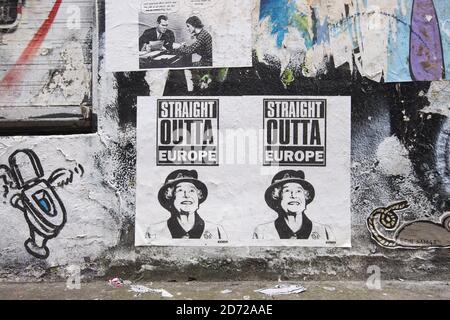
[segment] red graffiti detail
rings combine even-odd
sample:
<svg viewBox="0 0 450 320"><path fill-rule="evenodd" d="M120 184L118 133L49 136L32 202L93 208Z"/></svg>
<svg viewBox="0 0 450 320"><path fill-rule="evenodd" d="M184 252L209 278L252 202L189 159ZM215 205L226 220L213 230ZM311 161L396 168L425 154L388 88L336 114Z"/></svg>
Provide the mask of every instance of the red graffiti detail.
<svg viewBox="0 0 450 320"><path fill-rule="evenodd" d="M51 11L48 16L27 46L24 50L19 58L16 62L14 66L9 70L0 83L0 87L10 87L12 84L17 82L21 77L23 69L17 67L26 64L35 56L46 37L55 19L61 5L62 0L56 0Z"/></svg>

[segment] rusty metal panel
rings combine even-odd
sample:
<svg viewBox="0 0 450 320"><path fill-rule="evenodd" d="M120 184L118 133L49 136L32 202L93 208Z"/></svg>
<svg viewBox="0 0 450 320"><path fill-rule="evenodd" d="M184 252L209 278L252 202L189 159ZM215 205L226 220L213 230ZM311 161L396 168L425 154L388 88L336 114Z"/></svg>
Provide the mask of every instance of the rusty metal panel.
<svg viewBox="0 0 450 320"><path fill-rule="evenodd" d="M85 122L91 117L92 107L93 42L95 37L95 0L0 0L0 119L11 121L17 120L16 127L23 127L24 121L29 124L51 118L53 122L63 119L72 123L79 121ZM0 124L0 131L5 127Z"/></svg>

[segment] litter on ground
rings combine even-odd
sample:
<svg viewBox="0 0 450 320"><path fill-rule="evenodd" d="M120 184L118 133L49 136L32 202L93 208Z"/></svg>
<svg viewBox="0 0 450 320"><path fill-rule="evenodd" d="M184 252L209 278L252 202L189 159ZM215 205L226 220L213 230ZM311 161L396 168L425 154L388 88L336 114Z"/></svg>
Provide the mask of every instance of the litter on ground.
<svg viewBox="0 0 450 320"><path fill-rule="evenodd" d="M276 286L272 288L255 290L255 292L256 292L271 296L281 295L296 294L304 292L306 290L303 286L299 285L288 285L282 284L284 285L276 285Z"/></svg>
<svg viewBox="0 0 450 320"><path fill-rule="evenodd" d="M129 291L138 294L138 295L148 293L154 293L161 294L162 297L167 298L171 298L174 296L164 289L152 289L142 285L131 285Z"/></svg>

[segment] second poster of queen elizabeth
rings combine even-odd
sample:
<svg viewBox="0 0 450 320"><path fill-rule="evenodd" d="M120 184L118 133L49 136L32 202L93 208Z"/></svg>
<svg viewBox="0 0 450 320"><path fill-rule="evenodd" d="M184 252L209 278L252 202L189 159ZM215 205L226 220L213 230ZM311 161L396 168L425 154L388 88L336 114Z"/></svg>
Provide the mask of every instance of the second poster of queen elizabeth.
<svg viewBox="0 0 450 320"><path fill-rule="evenodd" d="M264 198L268 206L278 214L278 218L274 221L262 224L257 226L253 234L253 239L270 240L284 239L301 240L321 240L329 242L335 241L331 227L317 222L313 222L307 215L307 208L313 201L315 197L315 190L312 184L305 179L305 173L300 170L284 170L275 175L270 186L266 190Z"/></svg>

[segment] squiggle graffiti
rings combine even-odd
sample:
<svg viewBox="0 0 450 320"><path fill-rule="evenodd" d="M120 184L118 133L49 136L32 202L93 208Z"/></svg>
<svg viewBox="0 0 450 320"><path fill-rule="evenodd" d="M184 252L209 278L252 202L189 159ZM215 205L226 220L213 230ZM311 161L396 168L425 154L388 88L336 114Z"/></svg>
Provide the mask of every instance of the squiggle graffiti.
<svg viewBox="0 0 450 320"><path fill-rule="evenodd" d="M399 248L415 249L416 248L435 248L450 247L450 214L447 213L442 216L439 224L429 221L416 221L407 223L400 227L399 224L399 216L394 212L407 209L409 206L405 200L386 207L374 210L367 220L367 226L373 239L381 246L392 249ZM383 235L384 232L379 230L378 223L386 230L396 232L393 238Z"/></svg>
<svg viewBox="0 0 450 320"><path fill-rule="evenodd" d="M39 259L44 259L48 258L50 251L46 245L47 241L58 236L66 222L67 213L63 202L56 191L56 187L63 187L73 182L74 173L82 177L84 174L84 168L79 164L72 170L61 168L52 172L48 179L44 178L45 174L39 158L33 150L26 149L15 151L9 158L9 165L0 165L0 186L2 186L2 197L7 198L13 192L9 203L15 208L23 212L30 231L30 236L25 242L25 247L28 253Z"/></svg>

